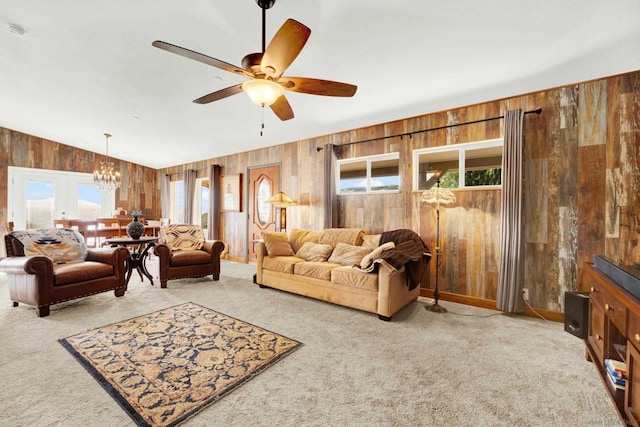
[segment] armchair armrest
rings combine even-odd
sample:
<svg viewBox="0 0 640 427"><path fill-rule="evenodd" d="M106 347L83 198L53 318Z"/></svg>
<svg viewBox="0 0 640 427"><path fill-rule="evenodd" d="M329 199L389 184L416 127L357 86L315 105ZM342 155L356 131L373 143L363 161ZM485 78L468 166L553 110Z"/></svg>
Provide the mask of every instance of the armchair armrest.
<svg viewBox="0 0 640 427"><path fill-rule="evenodd" d="M224 243L219 240L205 240L202 249L203 250L211 254L212 259L220 259L220 254L224 249Z"/></svg>
<svg viewBox="0 0 640 427"><path fill-rule="evenodd" d="M163 243L159 243L154 246L153 251L155 255L166 261L168 261L170 257L172 250L167 245Z"/></svg>
<svg viewBox="0 0 640 427"><path fill-rule="evenodd" d="M49 277L53 277L53 263L51 259L45 256L38 255L36 256L26 256L10 257L0 260L0 271L9 274L24 274L49 275Z"/></svg>
<svg viewBox="0 0 640 427"><path fill-rule="evenodd" d="M88 261L92 261L115 265L121 264L125 262L129 254L128 250L122 246L114 248L92 249L88 249L86 259Z"/></svg>

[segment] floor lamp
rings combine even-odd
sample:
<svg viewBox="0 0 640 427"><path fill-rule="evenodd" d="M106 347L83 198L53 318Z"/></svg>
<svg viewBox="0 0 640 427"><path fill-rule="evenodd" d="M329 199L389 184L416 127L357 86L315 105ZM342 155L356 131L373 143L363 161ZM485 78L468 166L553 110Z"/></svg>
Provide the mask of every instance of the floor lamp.
<svg viewBox="0 0 640 427"><path fill-rule="evenodd" d="M293 205L298 203L296 201L284 193L283 192L279 192L265 200L265 203L273 204L276 208L276 231L286 231L286 207L289 205Z"/></svg>
<svg viewBox="0 0 640 427"><path fill-rule="evenodd" d="M437 179L437 186L423 192L421 196L421 202L431 206L435 206L436 210L436 245L435 249L436 255L436 269L434 293L435 302L433 304L425 306L425 309L433 312L442 313L447 312L447 309L438 304L439 295L438 280L441 254L439 225L440 219L440 205L447 205L455 203L456 199L454 193L447 189L440 187L440 179Z"/></svg>

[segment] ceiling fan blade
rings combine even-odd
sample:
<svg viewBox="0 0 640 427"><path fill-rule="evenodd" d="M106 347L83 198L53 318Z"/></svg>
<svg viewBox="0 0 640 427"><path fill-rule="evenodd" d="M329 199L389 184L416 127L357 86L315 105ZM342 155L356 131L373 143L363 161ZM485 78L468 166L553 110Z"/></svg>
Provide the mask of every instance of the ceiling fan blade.
<svg viewBox="0 0 640 427"><path fill-rule="evenodd" d="M236 94L242 92L242 83L234 86L228 87L224 89L219 90L203 96L193 101L195 103L201 104L205 104L213 102Z"/></svg>
<svg viewBox="0 0 640 427"><path fill-rule="evenodd" d="M281 95L270 107L275 114L283 121L289 120L295 117L292 109L288 101L284 95Z"/></svg>
<svg viewBox="0 0 640 427"><path fill-rule="evenodd" d="M279 79L278 83L282 85L286 90L303 93L318 95L342 97L351 97L357 92L357 86L350 84L326 80L300 77L288 77L284 76Z"/></svg>
<svg viewBox="0 0 640 427"><path fill-rule="evenodd" d="M311 31L308 27L292 19L288 19L280 28L267 47L264 53L261 63L261 69L266 74L277 79L296 58L306 43Z"/></svg>
<svg viewBox="0 0 640 427"><path fill-rule="evenodd" d="M253 77L253 74L249 73L241 68L234 65L200 53L162 41L157 40L152 43L153 46L179 55L226 71L237 74Z"/></svg>

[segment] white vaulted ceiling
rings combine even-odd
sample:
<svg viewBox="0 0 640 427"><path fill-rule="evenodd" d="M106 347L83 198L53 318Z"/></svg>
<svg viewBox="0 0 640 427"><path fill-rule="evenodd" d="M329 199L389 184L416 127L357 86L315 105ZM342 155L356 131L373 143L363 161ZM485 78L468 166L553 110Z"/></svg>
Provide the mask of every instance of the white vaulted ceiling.
<svg viewBox="0 0 640 427"><path fill-rule="evenodd" d="M244 55L261 50L261 11L254 0L110 0L0 0L0 126L104 154L104 132L111 132L110 156L158 168L309 138L398 119L640 69L640 3L636 0L589 0L487 1L459 0L425 1L393 0L279 0L267 13L267 43L288 17L300 21L312 30L309 41L285 74L346 82L359 86L354 98L334 98L286 92L296 118L282 123L268 108L264 111L265 133L259 137L262 110L243 93L206 105L193 104L192 100L218 89L243 82L243 78L150 46L154 40L163 40L239 66ZM21 37L10 30L9 24L17 24L26 31Z"/></svg>

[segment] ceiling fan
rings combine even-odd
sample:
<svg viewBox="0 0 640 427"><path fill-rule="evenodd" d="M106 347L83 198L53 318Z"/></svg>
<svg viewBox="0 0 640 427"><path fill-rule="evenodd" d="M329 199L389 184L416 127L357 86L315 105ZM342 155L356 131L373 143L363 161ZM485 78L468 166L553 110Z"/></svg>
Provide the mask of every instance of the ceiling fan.
<svg viewBox="0 0 640 427"><path fill-rule="evenodd" d="M242 61L242 68L191 50L158 40L151 44L156 47L215 67L250 79L242 83L213 92L192 101L199 104L206 104L245 91L257 105L268 106L282 121L294 118L293 110L284 94L285 90L295 92L318 95L341 97L351 97L356 93L357 86L345 83L312 78L283 76L284 71L288 68L301 51L310 35L311 29L290 18L283 24L265 49L265 34L266 10L274 6L275 0L254 0L262 10L262 52L247 54Z"/></svg>

